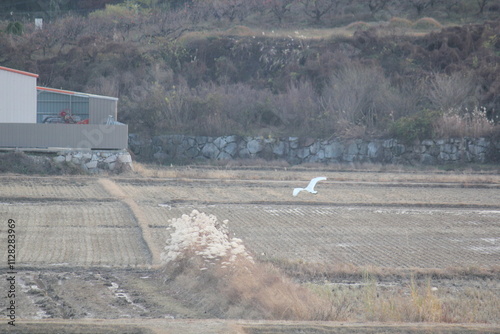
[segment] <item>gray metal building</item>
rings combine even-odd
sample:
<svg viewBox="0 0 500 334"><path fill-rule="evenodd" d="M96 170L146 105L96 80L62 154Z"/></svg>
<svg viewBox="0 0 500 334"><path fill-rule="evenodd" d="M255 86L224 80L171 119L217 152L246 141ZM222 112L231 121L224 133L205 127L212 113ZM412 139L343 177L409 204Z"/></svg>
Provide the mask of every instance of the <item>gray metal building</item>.
<svg viewBox="0 0 500 334"><path fill-rule="evenodd" d="M36 106L36 93L35 88L38 75L31 73L17 70L0 66L0 123L35 123L35 115L33 111Z"/></svg>
<svg viewBox="0 0 500 334"><path fill-rule="evenodd" d="M0 148L17 148L27 150L35 148L50 149L57 149L62 148L91 150L96 149L114 149L122 150L128 148L128 126L117 121L117 98L36 86L37 75L0 66L0 97Z"/></svg>
<svg viewBox="0 0 500 334"><path fill-rule="evenodd" d="M73 116L75 120L79 121L88 120L88 124L105 124L108 120L110 116L115 120L117 119L117 106L118 100L117 98L77 92L56 89L43 87L37 87L37 123L46 123L47 120L59 117L60 113L64 112Z"/></svg>

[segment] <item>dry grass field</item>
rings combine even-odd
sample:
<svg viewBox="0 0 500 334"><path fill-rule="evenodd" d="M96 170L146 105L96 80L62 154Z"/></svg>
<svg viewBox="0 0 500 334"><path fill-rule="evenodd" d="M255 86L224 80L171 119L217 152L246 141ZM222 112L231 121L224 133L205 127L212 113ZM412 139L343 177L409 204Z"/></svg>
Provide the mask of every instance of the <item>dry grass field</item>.
<svg viewBox="0 0 500 334"><path fill-rule="evenodd" d="M9 175L0 176L0 215L5 222L12 218L16 223L16 333L38 333L56 331L62 333L342 333L346 332L369 333L500 333L500 175L496 172L453 172L393 170L363 170L347 171L314 166L307 168L180 167L160 168L137 165L136 172L121 176L94 176L48 177ZM329 301L330 313L305 322L284 322L273 319L259 321L256 310L239 310L245 320L229 320L231 313L219 314L210 306L221 302L203 291L194 290L202 276L184 277L182 284L172 282L162 269L161 254L172 230L167 229L171 221L194 210L217 216L219 220L228 220L229 234L240 239L258 264L271 265L301 287L305 287ZM304 187L313 176L328 177L317 185L318 195L301 192L296 198L292 196L293 187ZM3 259L0 268L3 282L7 276L7 228L1 228ZM0 327L8 326L5 318Z"/></svg>

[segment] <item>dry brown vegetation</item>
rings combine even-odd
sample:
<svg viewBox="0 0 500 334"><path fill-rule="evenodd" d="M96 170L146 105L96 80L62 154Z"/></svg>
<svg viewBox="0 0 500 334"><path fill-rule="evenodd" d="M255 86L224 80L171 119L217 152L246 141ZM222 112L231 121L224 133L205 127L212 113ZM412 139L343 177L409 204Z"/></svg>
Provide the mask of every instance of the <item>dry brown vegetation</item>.
<svg viewBox="0 0 500 334"><path fill-rule="evenodd" d="M351 265L331 265L306 263L264 262L243 257L231 261L224 251L220 257L212 250L223 244L229 233L215 218L196 213L194 217L202 218L200 223L186 217L176 228L188 231L196 230L206 223L205 228L196 233L192 242L190 233L180 232L183 238L172 240L167 248L179 253L163 267L160 277L164 279L167 289L185 301L216 317L229 318L292 320L407 322L440 322L453 323L464 322L494 322L498 314L497 306L500 301L498 294L472 287L452 293L450 288L439 284L445 277L460 286L461 277L473 276L490 281L493 288L500 272L500 268L459 270L455 269L437 270L414 269L406 271L384 268L362 268ZM404 283L395 288L383 284L390 276L393 281L396 276ZM338 284L329 282L338 281L342 276L357 283ZM210 237L212 233L221 233L216 238ZM291 281L290 276L302 284ZM439 288L433 285L437 279ZM247 253L243 250L237 254Z"/></svg>
<svg viewBox="0 0 500 334"><path fill-rule="evenodd" d="M318 170L332 180L339 181L370 182L403 183L452 183L463 184L464 186L478 184L500 184L500 179L498 166L470 166L447 166L448 171L435 167L428 167L424 170L417 170L409 166L397 165L386 165L365 163L357 165L337 164L332 165L316 164L304 164L297 166L290 166L284 161L269 161L253 159L245 161L218 161L219 165L207 166L165 166L136 162L134 164L134 172L142 177L151 178L241 180L299 180L305 172L317 173Z"/></svg>
<svg viewBox="0 0 500 334"><path fill-rule="evenodd" d="M174 266L166 266L162 272L168 291L175 291L178 297L202 309L207 314L220 318L239 319L310 320L331 320L329 301L311 292L308 288L293 282L272 265L260 263L255 264L243 263L238 263L230 269L222 269L219 265L200 272L200 265L205 265L204 263L198 264L192 257L190 261L183 261Z"/></svg>
<svg viewBox="0 0 500 334"><path fill-rule="evenodd" d="M14 151L16 152L0 152L0 173L10 173L33 174L49 175L70 174L84 174L80 167L66 162L61 164L54 162L50 157L43 155L28 155L22 152Z"/></svg>
<svg viewBox="0 0 500 334"><path fill-rule="evenodd" d="M332 137L405 136L411 128L424 127L417 133L431 137L448 137L457 135L457 127L467 127L486 118L493 123L471 133L484 136L497 136L498 90L498 70L496 66L498 55L498 8L486 2L453 1L453 6L444 1L407 2L399 1L238 1L212 0L170 4L171 8L160 2L138 1L112 5L84 16L68 15L46 21L43 29L35 29L31 22L25 22L22 32L8 30L9 22L1 23L0 45L3 51L0 64L41 74L38 84L120 97L120 120L128 124L131 132L141 132L150 135L169 133L184 133L204 135L255 135ZM434 111L429 119L413 117L427 110ZM459 116L442 120L451 110ZM456 21L475 24L456 26Z"/></svg>
<svg viewBox="0 0 500 334"><path fill-rule="evenodd" d="M0 181L1 193L0 209L20 222L17 231L24 241L19 244L19 275L24 289L19 296L23 318L36 317L40 309L54 317L67 317L77 323L96 314L113 319L125 316L156 319L170 316L191 318L185 324L168 319L168 326L194 326L198 318L216 319L225 324L240 318L314 322L284 322L280 324L266 322L245 327L277 333L305 330L312 326L331 331L329 320L370 325L415 322L427 323L435 330L437 325L460 323L462 327L483 324L498 326L500 297L498 286L500 269L495 254L495 236L497 232L499 174L495 171L442 172L438 170L419 172L400 166L391 173L383 170L386 166L373 165L348 172L340 165L330 170L324 166L286 167L261 166L257 168L217 166L165 167L140 164L134 173L111 177L105 181L92 177L3 176ZM167 220L178 218L195 208L228 220L228 229L217 224L229 239L208 238L209 229L200 229L202 240L218 240L240 251L244 245L253 257L230 261L232 251L221 257L212 257L216 244L210 242L210 252L196 246L161 269L152 267L174 226ZM290 203L291 187L323 172L330 179L321 184L317 196L302 196ZM336 246L348 242L350 248ZM46 319L47 326L55 319Z"/></svg>

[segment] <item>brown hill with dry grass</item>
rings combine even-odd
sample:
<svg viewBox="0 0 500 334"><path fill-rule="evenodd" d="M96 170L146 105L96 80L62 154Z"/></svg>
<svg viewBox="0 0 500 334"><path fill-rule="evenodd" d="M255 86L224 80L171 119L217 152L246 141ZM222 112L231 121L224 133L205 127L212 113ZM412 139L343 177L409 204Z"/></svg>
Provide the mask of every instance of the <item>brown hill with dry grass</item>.
<svg viewBox="0 0 500 334"><path fill-rule="evenodd" d="M356 20L368 17L368 8L344 6L344 16L329 14L311 23L297 3L290 9L296 25L284 21L272 28L276 18L265 7L260 17L255 7L238 21L227 19L216 20L196 15L197 9L189 6L181 10L138 9L127 5L117 5L83 16L66 16L54 19L38 30L29 22L20 30L9 30L9 22L0 23L0 65L40 73L39 85L120 97L120 120L129 124L130 131L148 134L177 133L204 135L239 134L243 135L332 137L404 136L410 132L431 137L467 135L456 130L480 122L486 136L498 135L498 129L494 125L498 120L500 80L497 66L500 55L499 23L476 18L477 24L445 25L432 18L416 17L408 12L409 19L396 18L374 21L374 11L368 21ZM440 16L446 5L439 3L433 12L419 12ZM485 12L493 18L496 12L488 3ZM379 14L388 8L372 8ZM340 25L345 21L345 26L332 27L332 21Z"/></svg>

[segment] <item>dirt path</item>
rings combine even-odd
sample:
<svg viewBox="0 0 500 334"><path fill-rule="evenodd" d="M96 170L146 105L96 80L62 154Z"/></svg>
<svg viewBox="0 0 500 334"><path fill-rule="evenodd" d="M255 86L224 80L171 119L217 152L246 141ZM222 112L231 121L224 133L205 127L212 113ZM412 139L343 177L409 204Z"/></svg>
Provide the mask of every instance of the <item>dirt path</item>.
<svg viewBox="0 0 500 334"><path fill-rule="evenodd" d="M152 256L152 263L153 267L158 267L161 263L160 255L161 253L160 249L158 249L153 241L146 217L141 207L135 202L133 198L129 196L122 190L120 186L110 179L99 178L99 182L110 195L115 198L123 202L132 212L135 217L138 224L141 229L143 238L148 247L150 252Z"/></svg>

